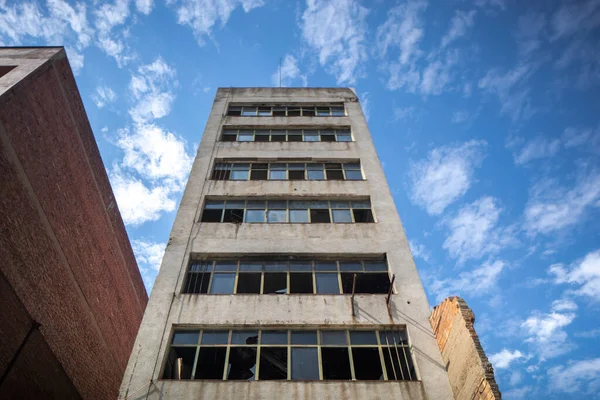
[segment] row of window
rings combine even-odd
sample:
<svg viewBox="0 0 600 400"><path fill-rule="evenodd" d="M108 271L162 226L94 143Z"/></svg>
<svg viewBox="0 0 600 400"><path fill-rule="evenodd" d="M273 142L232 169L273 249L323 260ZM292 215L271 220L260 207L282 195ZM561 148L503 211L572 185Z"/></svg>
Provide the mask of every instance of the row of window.
<svg viewBox="0 0 600 400"><path fill-rule="evenodd" d="M345 116L345 110L343 105L265 105L259 106L255 105L233 106L229 105L227 116L258 116L269 117L284 116L291 117L302 116L306 117L337 116Z"/></svg>
<svg viewBox="0 0 600 400"><path fill-rule="evenodd" d="M263 128L255 129L238 129L226 128L223 132L221 140L229 142L270 142L352 142L352 136L349 128L333 129L267 129Z"/></svg>
<svg viewBox="0 0 600 400"><path fill-rule="evenodd" d="M238 380L252 381L267 380L417 380L406 329L366 330L264 330L255 329L233 330L206 330L178 331L174 333L163 374L163 379Z"/></svg>
<svg viewBox="0 0 600 400"><path fill-rule="evenodd" d="M201 218L201 222L226 223L371 223L375 222L371 207L370 201L327 201L321 200L317 201L275 200L207 200Z"/></svg>
<svg viewBox="0 0 600 400"><path fill-rule="evenodd" d="M360 163L354 162L350 163L216 163L212 174L211 179L216 180L364 180Z"/></svg>
<svg viewBox="0 0 600 400"><path fill-rule="evenodd" d="M183 292L190 294L346 294L356 293L373 294L389 293L390 285L388 269L385 260L304 260L284 261L270 260L264 261L228 260L210 261L190 263L184 286ZM354 288L354 275L356 275L356 285Z"/></svg>

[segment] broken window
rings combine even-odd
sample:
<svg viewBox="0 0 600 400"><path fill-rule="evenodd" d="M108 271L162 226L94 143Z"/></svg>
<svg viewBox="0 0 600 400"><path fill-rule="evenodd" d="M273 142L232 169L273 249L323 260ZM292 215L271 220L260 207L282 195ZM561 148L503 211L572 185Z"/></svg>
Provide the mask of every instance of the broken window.
<svg viewBox="0 0 600 400"><path fill-rule="evenodd" d="M229 116L240 116L242 111L242 107L236 106L230 106L227 114Z"/></svg>
<svg viewBox="0 0 600 400"><path fill-rule="evenodd" d="M263 294L287 294L287 273L264 272L264 283Z"/></svg>
<svg viewBox="0 0 600 400"><path fill-rule="evenodd" d="M315 107L302 107L302 115L306 117L314 117L315 115Z"/></svg>
<svg viewBox="0 0 600 400"><path fill-rule="evenodd" d="M256 106L249 105L247 106L229 106L227 115L232 116L261 116L265 117L270 116L282 117L287 115L292 117L301 115L306 117L319 116L345 116L345 110L343 105L334 105L330 106L322 105L318 106L310 105L299 105L277 106L262 105Z"/></svg>
<svg viewBox="0 0 600 400"><path fill-rule="evenodd" d="M330 218L329 211L328 209L324 210L320 209L311 209L310 211L311 219L311 223L330 223Z"/></svg>
<svg viewBox="0 0 600 400"><path fill-rule="evenodd" d="M273 107L272 114L274 116L286 116L286 107L276 106L277 107Z"/></svg>
<svg viewBox="0 0 600 400"><path fill-rule="evenodd" d="M300 130L288 130L288 132L287 136L288 142L299 142L303 141L302 131Z"/></svg>
<svg viewBox="0 0 600 400"><path fill-rule="evenodd" d="M334 130L320 130L320 135L322 143L323 142L335 142L336 140L335 134Z"/></svg>
<svg viewBox="0 0 600 400"><path fill-rule="evenodd" d="M204 293L208 293L208 290L212 268L212 262L209 263L205 262L199 263L191 263L184 286L184 293L192 293L197 294Z"/></svg>
<svg viewBox="0 0 600 400"><path fill-rule="evenodd" d="M271 107L269 106L262 106L258 107L258 116L271 116Z"/></svg>
<svg viewBox="0 0 600 400"><path fill-rule="evenodd" d="M266 142L270 141L270 130L266 129L256 129L255 132L254 140L257 142Z"/></svg>
<svg viewBox="0 0 600 400"><path fill-rule="evenodd" d="M325 165L328 180L342 180L345 178L344 177L341 164L337 163L330 163Z"/></svg>
<svg viewBox="0 0 600 400"><path fill-rule="evenodd" d="M242 109L242 116L256 116L257 114L257 107L255 106L243 106Z"/></svg>
<svg viewBox="0 0 600 400"><path fill-rule="evenodd" d="M288 170L289 180L304 180L305 178L305 164L288 164Z"/></svg>
<svg viewBox="0 0 600 400"><path fill-rule="evenodd" d="M245 201L233 201L231 200L226 202L225 209L223 215L223 223L242 223L244 220L244 215Z"/></svg>
<svg viewBox="0 0 600 400"><path fill-rule="evenodd" d="M379 330L282 330L246 328L231 330L216 330L176 331L173 337L163 372L163 379L245 380L250 381L265 380L417 380L417 378L405 328L390 328ZM322 340L317 340L318 334Z"/></svg>
<svg viewBox="0 0 600 400"><path fill-rule="evenodd" d="M237 141L237 130L224 130L221 140L227 142L232 142Z"/></svg>
<svg viewBox="0 0 600 400"><path fill-rule="evenodd" d="M313 277L312 273L303 273L295 272L290 274L290 293L295 294L307 293L310 294L314 293L313 286Z"/></svg>
<svg viewBox="0 0 600 400"><path fill-rule="evenodd" d="M239 274L237 286L236 293L241 294L247 293L248 294L259 294L261 287L261 273L255 273L243 272L245 273L240 272Z"/></svg>
<svg viewBox="0 0 600 400"><path fill-rule="evenodd" d="M286 140L286 131L284 130L272 130L271 133L271 141L274 142L285 142Z"/></svg>
<svg viewBox="0 0 600 400"><path fill-rule="evenodd" d="M203 213L201 217L201 222L221 222L224 206L224 201L207 201L204 208Z"/></svg>
<svg viewBox="0 0 600 400"><path fill-rule="evenodd" d="M290 117L301 116L301 107L297 106L288 106L287 109L287 116Z"/></svg>
<svg viewBox="0 0 600 400"><path fill-rule="evenodd" d="M374 222L374 218L371 210L369 209L354 209L353 211L354 219L355 223L372 223Z"/></svg>

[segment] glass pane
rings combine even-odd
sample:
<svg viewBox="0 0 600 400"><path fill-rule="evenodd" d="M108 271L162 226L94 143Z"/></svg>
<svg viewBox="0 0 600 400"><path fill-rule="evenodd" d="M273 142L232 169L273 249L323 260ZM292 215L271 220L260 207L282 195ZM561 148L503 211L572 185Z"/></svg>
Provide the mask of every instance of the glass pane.
<svg viewBox="0 0 600 400"><path fill-rule="evenodd" d="M268 210L267 213L267 219L268 223L285 223L286 221L286 215L287 211L285 210Z"/></svg>
<svg viewBox="0 0 600 400"><path fill-rule="evenodd" d="M350 202L346 201L330 201L330 206L333 210L333 208L340 209L349 209L350 207Z"/></svg>
<svg viewBox="0 0 600 400"><path fill-rule="evenodd" d="M317 142L319 141L319 137L318 133L307 133L305 130L304 137L304 141L307 142Z"/></svg>
<svg viewBox="0 0 600 400"><path fill-rule="evenodd" d="M243 347L231 346L227 369L227 380L241 380L254 381L256 378L255 371L256 373L256 358L257 352L256 347Z"/></svg>
<svg viewBox="0 0 600 400"><path fill-rule="evenodd" d="M317 273L316 276L317 294L338 294L340 293L337 273L327 273L329 274L321 273Z"/></svg>
<svg viewBox="0 0 600 400"><path fill-rule="evenodd" d="M315 262L315 270L318 271L337 271L337 264L334 260L333 262Z"/></svg>
<svg viewBox="0 0 600 400"><path fill-rule="evenodd" d="M345 262L340 262L340 270L343 271L362 271L362 266L360 261L343 261Z"/></svg>
<svg viewBox="0 0 600 400"><path fill-rule="evenodd" d="M245 107L247 106L243 107L242 114L244 116L255 116L257 112L257 108L255 107Z"/></svg>
<svg viewBox="0 0 600 400"><path fill-rule="evenodd" d="M355 209L370 209L371 207L370 201L366 200L367 201L353 201L351 204L352 208Z"/></svg>
<svg viewBox="0 0 600 400"><path fill-rule="evenodd" d="M246 218L245 222L250 223L264 223L265 221L265 210L247 210L246 213Z"/></svg>
<svg viewBox="0 0 600 400"><path fill-rule="evenodd" d="M309 170L308 173L308 180L324 180L325 177L324 172L324 171L313 170Z"/></svg>
<svg viewBox="0 0 600 400"><path fill-rule="evenodd" d="M321 345L347 345L346 331L342 330L321 330Z"/></svg>
<svg viewBox="0 0 600 400"><path fill-rule="evenodd" d="M337 141L340 142L351 142L352 140L351 135L347 134L337 134Z"/></svg>
<svg viewBox="0 0 600 400"><path fill-rule="evenodd" d="M232 165L232 170L242 171L246 171L249 170L250 166L250 164L244 163L235 163L233 164Z"/></svg>
<svg viewBox="0 0 600 400"><path fill-rule="evenodd" d="M329 202L327 201L314 201L310 202L310 207L314 209L328 209L329 207Z"/></svg>
<svg viewBox="0 0 600 400"><path fill-rule="evenodd" d="M308 214L308 210L290 210L290 222L295 223L308 223L309 219Z"/></svg>
<svg viewBox="0 0 600 400"><path fill-rule="evenodd" d="M291 331L291 343L293 344L304 345L317 344L317 331Z"/></svg>
<svg viewBox="0 0 600 400"><path fill-rule="evenodd" d="M363 179L362 172L359 170L346 170L345 174L346 176L346 180L361 180Z"/></svg>
<svg viewBox="0 0 600 400"><path fill-rule="evenodd" d="M244 171L237 171L235 170L231 172L231 180L248 180L249 175L249 171L248 170Z"/></svg>
<svg viewBox="0 0 600 400"><path fill-rule="evenodd" d="M287 179L286 172L285 170L271 170L269 173L269 179L272 180L283 180Z"/></svg>
<svg viewBox="0 0 600 400"><path fill-rule="evenodd" d="M202 335L201 344L204 345L223 344L227 344L229 331L225 330L204 330Z"/></svg>
<svg viewBox="0 0 600 400"><path fill-rule="evenodd" d="M308 261L294 261L290 262L290 271L296 271L311 272L312 270L312 263Z"/></svg>
<svg viewBox="0 0 600 400"><path fill-rule="evenodd" d="M262 330L261 344L288 344L287 334L287 330L276 331Z"/></svg>
<svg viewBox="0 0 600 400"><path fill-rule="evenodd" d="M237 269L237 262L235 261L217 261L215 265L215 271L234 271L234 273Z"/></svg>
<svg viewBox="0 0 600 400"><path fill-rule="evenodd" d="M266 207L266 203L265 201L255 200L251 200L247 201L247 208L250 209L260 209L264 210Z"/></svg>
<svg viewBox="0 0 600 400"><path fill-rule="evenodd" d="M179 332L175 332L173 337L172 344L191 344L195 345L198 344L199 335L199 331L191 331L187 332L185 331L181 331Z"/></svg>
<svg viewBox="0 0 600 400"><path fill-rule="evenodd" d="M287 378L288 367L287 352L287 347L263 347L261 350L259 380L286 380Z"/></svg>
<svg viewBox="0 0 600 400"><path fill-rule="evenodd" d="M350 210L332 210L333 221L336 223L351 223L352 221Z"/></svg>
<svg viewBox="0 0 600 400"><path fill-rule="evenodd" d="M253 134L241 134L241 132L238 136L238 141L243 142L248 142L253 141Z"/></svg>
<svg viewBox="0 0 600 400"><path fill-rule="evenodd" d="M386 264L385 261L367 261L363 264L365 264L365 270L368 271L387 271L388 269Z"/></svg>
<svg viewBox="0 0 600 400"><path fill-rule="evenodd" d="M224 201L212 201L208 200L210 201L206 201L205 205L205 209L220 209L224 208Z"/></svg>
<svg viewBox="0 0 600 400"><path fill-rule="evenodd" d="M333 106L334 107L331 107L333 117L334 116L345 116L345 113L344 106Z"/></svg>
<svg viewBox="0 0 600 400"><path fill-rule="evenodd" d="M356 345L373 344L377 345L377 339L375 331L350 331L350 340L352 345Z"/></svg>
<svg viewBox="0 0 600 400"><path fill-rule="evenodd" d="M318 353L317 348L291 348L291 378L294 380L319 380Z"/></svg>
<svg viewBox="0 0 600 400"><path fill-rule="evenodd" d="M259 107L258 110L258 115L261 116L270 116L271 114L271 107Z"/></svg>
<svg viewBox="0 0 600 400"><path fill-rule="evenodd" d="M222 380L225 366L226 348L222 347L218 348L205 347L201 347L198 357L198 361L196 366L195 379L215 379Z"/></svg>
<svg viewBox="0 0 600 400"><path fill-rule="evenodd" d="M258 344L258 331L254 330L250 331L244 331L232 331L232 335L231 342L233 344Z"/></svg>
<svg viewBox="0 0 600 400"><path fill-rule="evenodd" d="M240 262L240 271L261 271L262 269L262 263L260 262L251 262L244 261Z"/></svg>
<svg viewBox="0 0 600 400"><path fill-rule="evenodd" d="M308 209L309 205L309 202L305 201L289 201L289 208L292 209Z"/></svg>
<svg viewBox="0 0 600 400"><path fill-rule="evenodd" d="M214 274L211 285L210 294L232 294L233 292L235 280L235 274Z"/></svg>
<svg viewBox="0 0 600 400"><path fill-rule="evenodd" d="M274 261L272 262L265 262L265 271L269 271L273 272L274 271L283 271L283 272L287 271L288 267L288 266L287 262L278 262Z"/></svg>
<svg viewBox="0 0 600 400"><path fill-rule="evenodd" d="M317 107L317 115L320 116L329 116L330 114L330 108L328 107Z"/></svg>
<svg viewBox="0 0 600 400"><path fill-rule="evenodd" d="M398 344L402 344L401 339L399 332L396 330L387 330L385 331L379 331L380 339L382 345L394 345L394 343Z"/></svg>

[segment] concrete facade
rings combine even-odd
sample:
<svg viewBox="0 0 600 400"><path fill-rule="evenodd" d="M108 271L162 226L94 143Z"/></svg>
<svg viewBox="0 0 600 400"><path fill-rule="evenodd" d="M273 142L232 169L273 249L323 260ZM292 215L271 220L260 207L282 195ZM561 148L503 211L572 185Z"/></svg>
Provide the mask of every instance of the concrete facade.
<svg viewBox="0 0 600 400"><path fill-rule="evenodd" d="M428 320L430 310L398 215L356 94L351 89L299 88L220 88L217 93L173 227L159 274L155 283L121 388L120 398L212 398L263 399L269 398L308 399L344 398L349 399L451 399L452 395L444 365ZM406 326L409 335L419 380L415 381L189 381L166 380L161 378L173 330L182 327L220 327L233 329L237 327L346 327L344 328L391 326ZM389 266L396 279L388 313L385 295L355 295L356 316L352 316L350 295L295 294L283 295L234 294L230 295L185 294L181 292L191 257L218 255L237 256L254 254L287 254L337 256L386 254ZM253 198L370 199L377 223L347 224L292 224L198 223L206 196L212 198L248 197ZM361 181L216 181L209 179L215 159L293 160L297 159L330 161L359 159L366 179ZM354 142L223 142L219 140L223 126L262 127L351 127ZM347 116L335 117L247 117L226 115L229 104L322 104L344 103Z"/></svg>
<svg viewBox="0 0 600 400"><path fill-rule="evenodd" d="M493 368L486 356L480 343L474 327L475 317L473 312L461 297L450 297L435 307L430 317L430 321L432 326L445 364L448 371L448 377L456 400L501 400L501 394L495 380Z"/></svg>
<svg viewBox="0 0 600 400"><path fill-rule="evenodd" d="M145 289L67 58L63 48L0 48L0 280L0 398L41 399L110 399L116 397L147 301Z"/></svg>

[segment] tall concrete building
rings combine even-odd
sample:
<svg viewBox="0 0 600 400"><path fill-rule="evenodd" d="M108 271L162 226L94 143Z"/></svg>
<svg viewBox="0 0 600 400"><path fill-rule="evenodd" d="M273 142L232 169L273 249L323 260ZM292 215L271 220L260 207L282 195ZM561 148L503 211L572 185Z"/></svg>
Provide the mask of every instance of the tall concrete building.
<svg viewBox="0 0 600 400"><path fill-rule="evenodd" d="M285 399L452 399L452 394L444 364L429 322L430 310L406 238L356 94L348 88L220 88L217 93L127 369L121 388L120 398Z"/></svg>
<svg viewBox="0 0 600 400"><path fill-rule="evenodd" d="M56 48L0 48L0 399L116 399L146 304L147 295L99 152L64 49Z"/></svg>

